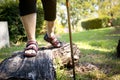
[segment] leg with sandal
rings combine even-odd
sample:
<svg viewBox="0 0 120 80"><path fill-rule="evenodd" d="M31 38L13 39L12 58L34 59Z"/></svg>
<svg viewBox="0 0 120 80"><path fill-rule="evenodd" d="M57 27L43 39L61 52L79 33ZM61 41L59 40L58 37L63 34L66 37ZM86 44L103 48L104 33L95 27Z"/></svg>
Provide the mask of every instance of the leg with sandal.
<svg viewBox="0 0 120 80"><path fill-rule="evenodd" d="M38 0L19 0L19 5L21 20L23 25L26 32L27 38L28 39L25 50L24 51L24 56L29 57L33 57L37 55L38 49L38 44L36 40L36 39L35 35L36 37L35 31L36 33L36 20L37 16L36 9L36 1ZM44 17L46 21L46 24L47 32L44 37L44 40L50 43L51 43L51 44L53 47L58 48L62 46L62 43L55 37L54 30L54 22L56 18L56 0L42 0L42 3L44 11Z"/></svg>

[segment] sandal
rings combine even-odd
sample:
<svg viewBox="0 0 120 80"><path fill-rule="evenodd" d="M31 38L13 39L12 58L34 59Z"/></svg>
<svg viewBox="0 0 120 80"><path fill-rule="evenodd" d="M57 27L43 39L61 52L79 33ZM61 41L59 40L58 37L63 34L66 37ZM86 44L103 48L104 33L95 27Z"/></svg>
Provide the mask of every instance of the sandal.
<svg viewBox="0 0 120 80"><path fill-rule="evenodd" d="M62 42L60 42L57 38L53 37L48 37L47 32L44 37L44 40L50 43L51 45L52 43L52 46L56 48L60 48L62 46Z"/></svg>
<svg viewBox="0 0 120 80"><path fill-rule="evenodd" d="M37 55L37 52L38 52L38 45L37 42L34 41L29 41L27 44L25 50L24 50L24 56L26 56L26 57L33 57ZM34 50L32 52L28 50ZM28 52L27 52L28 51ZM34 51L34 52L33 52Z"/></svg>

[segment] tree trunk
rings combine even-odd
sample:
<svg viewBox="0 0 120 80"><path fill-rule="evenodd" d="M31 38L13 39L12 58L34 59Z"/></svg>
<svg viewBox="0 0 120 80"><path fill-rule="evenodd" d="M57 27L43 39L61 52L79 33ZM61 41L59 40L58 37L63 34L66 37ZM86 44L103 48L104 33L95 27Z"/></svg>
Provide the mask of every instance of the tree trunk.
<svg viewBox="0 0 120 80"><path fill-rule="evenodd" d="M116 54L119 59L120 57L120 40L118 40L118 43L116 49Z"/></svg>
<svg viewBox="0 0 120 80"><path fill-rule="evenodd" d="M46 48L47 47L40 48L36 57L24 57L23 54L24 54L23 51L19 52L21 51L16 52L10 57L4 60L0 63L0 80L56 80L56 72L54 67L52 66L58 66L58 64L61 66L72 66L71 61L70 54L71 56L70 51L70 44L66 43L62 46L64 47L58 48L54 48L50 47ZM74 43L73 45L74 59L76 63L78 62L80 50L79 49Z"/></svg>

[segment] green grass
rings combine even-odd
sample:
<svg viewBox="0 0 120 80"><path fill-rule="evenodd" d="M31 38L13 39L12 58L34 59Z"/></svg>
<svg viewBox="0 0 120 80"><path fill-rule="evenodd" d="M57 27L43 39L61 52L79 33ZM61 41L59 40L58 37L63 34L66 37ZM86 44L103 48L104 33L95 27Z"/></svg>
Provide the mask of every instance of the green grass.
<svg viewBox="0 0 120 80"><path fill-rule="evenodd" d="M116 29L112 27L113 28L107 28L97 29L85 31L80 32L76 32L72 34L73 42L73 43L77 44L81 51L81 57L79 61L81 62L79 63L91 63L95 65L99 68L99 70L80 74L78 72L77 75L77 80L120 80L120 59L117 59L115 54L116 50L117 42L118 44L118 39L120 39L120 33L114 33L120 31L120 29ZM19 46L15 46L8 48L4 48L0 50L0 61L1 61L5 58L11 55L10 53L17 50L23 50L25 43L23 43L23 44ZM69 73L65 70L59 70L58 68L57 73L57 79L60 80L72 80L69 75ZM60 40L65 42L69 42L69 34L67 33L60 35ZM37 40L39 44L39 46L43 46L47 44L42 38L43 38L43 35L42 35L38 37Z"/></svg>
<svg viewBox="0 0 120 80"><path fill-rule="evenodd" d="M81 78L80 76L79 80L104 80L102 79L106 80L111 79L116 80L120 80L120 78L118 79L113 79L112 77L119 74L120 77L120 59L117 59L115 54L116 52L116 48L118 41L119 38L120 40L120 33L117 34L114 32L118 31L118 28L117 30L114 28L101 28L103 29L98 29L86 31L73 33L73 41L76 45L77 44L81 51L81 57L79 61L81 62L79 63L89 63L87 62L94 64L100 68L101 68L101 70L96 72L97 71L93 72L83 75L86 77ZM61 36L61 40L67 40L65 41L69 42L69 38L68 36L70 35L66 34L63 34L62 38ZM104 74L104 77L100 77L96 74L98 74L103 76ZM105 74L105 70L109 71ZM120 28L119 30L120 31Z"/></svg>

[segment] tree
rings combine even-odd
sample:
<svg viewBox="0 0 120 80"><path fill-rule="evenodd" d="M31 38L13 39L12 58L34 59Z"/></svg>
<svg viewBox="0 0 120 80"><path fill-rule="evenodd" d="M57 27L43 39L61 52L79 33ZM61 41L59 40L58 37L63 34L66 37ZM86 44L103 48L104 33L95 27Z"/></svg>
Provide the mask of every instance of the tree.
<svg viewBox="0 0 120 80"><path fill-rule="evenodd" d="M81 20L83 19L92 17L92 18L96 17L105 16L111 16L111 15L115 16L115 17L120 15L120 4L119 0L69 0L70 4L70 13L71 23L73 27ZM57 2L59 3L58 6L59 7L58 10L59 15L58 15L60 19L62 24L65 26L66 26L67 22L66 14L66 10L65 8L63 9L62 10L60 9L64 4L64 8L65 6L65 0L61 0Z"/></svg>
<svg viewBox="0 0 120 80"><path fill-rule="evenodd" d="M120 5L119 0L101 0L103 1L99 0L98 4L99 8L99 12L98 10L99 15L103 15L114 16L112 15L116 16L120 15L120 7L119 9Z"/></svg>

